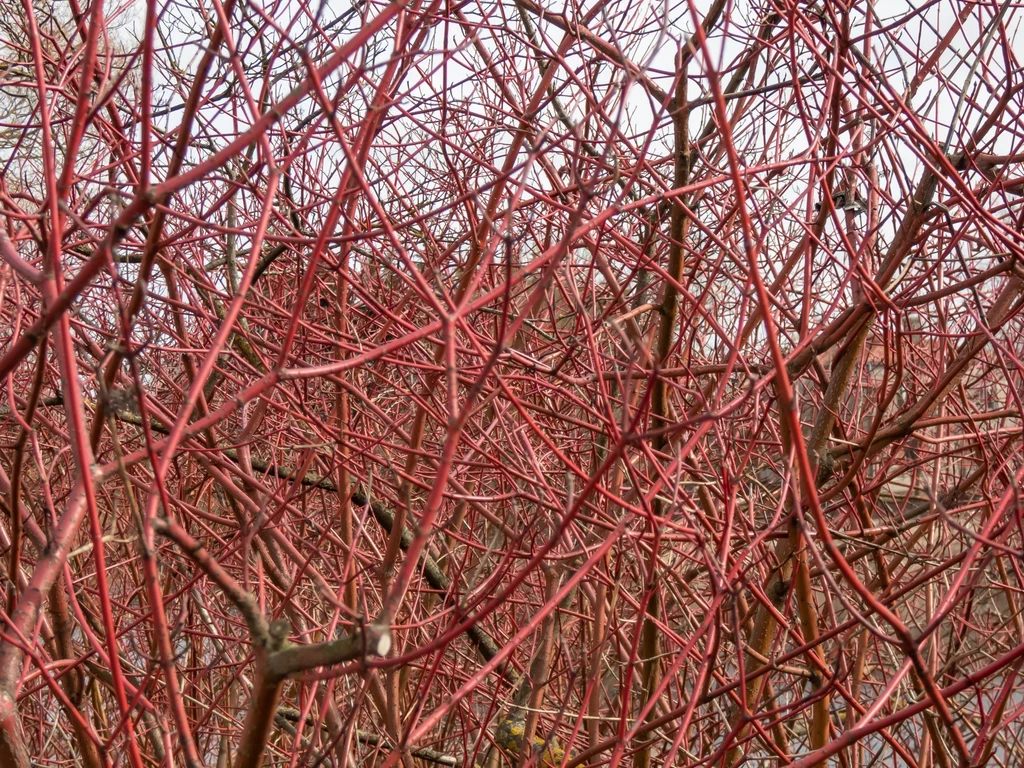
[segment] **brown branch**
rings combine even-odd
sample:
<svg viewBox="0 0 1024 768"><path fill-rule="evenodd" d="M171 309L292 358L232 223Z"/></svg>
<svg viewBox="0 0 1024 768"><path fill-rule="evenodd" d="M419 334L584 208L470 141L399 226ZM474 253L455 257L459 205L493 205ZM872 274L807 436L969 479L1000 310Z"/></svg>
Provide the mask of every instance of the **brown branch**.
<svg viewBox="0 0 1024 768"><path fill-rule="evenodd" d="M450 593L451 582L437 563L430 555L425 552L421 555L423 575L432 588L446 595ZM468 629L466 634L473 643L484 660L489 661L497 656L500 650L498 644L482 629L475 624ZM385 531L390 535L395 519L394 512L379 501L374 501L370 506L373 516ZM369 500L361 489L352 494L351 500L356 506L365 507ZM413 538L412 532L407 528L402 532L401 545L403 550L407 549ZM503 676L507 676L507 665L501 665L498 672Z"/></svg>

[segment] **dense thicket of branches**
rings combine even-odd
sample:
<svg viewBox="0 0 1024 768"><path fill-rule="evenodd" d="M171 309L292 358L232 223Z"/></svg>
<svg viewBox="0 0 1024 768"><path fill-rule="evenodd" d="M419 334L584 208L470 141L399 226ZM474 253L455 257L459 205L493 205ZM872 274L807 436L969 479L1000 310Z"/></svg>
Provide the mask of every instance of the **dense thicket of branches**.
<svg viewBox="0 0 1024 768"><path fill-rule="evenodd" d="M499 0L205 1L1 0L0 14L0 540L6 577L0 587L0 767L50 766L555 766L1017 766L1024 760L1022 505L1024 73L1014 48L1021 12L1008 3L761 0L688 2Z"/></svg>

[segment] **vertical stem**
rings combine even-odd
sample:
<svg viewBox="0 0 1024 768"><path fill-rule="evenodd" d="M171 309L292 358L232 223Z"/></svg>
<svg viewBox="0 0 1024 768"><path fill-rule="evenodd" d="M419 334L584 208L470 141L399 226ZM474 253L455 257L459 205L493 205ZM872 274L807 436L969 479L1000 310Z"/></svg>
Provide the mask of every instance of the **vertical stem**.
<svg viewBox="0 0 1024 768"><path fill-rule="evenodd" d="M665 366L672 348L678 311L679 291L684 265L684 245L689 221L682 204L674 204L671 211L668 275L661 304L655 360L658 367ZM686 105L688 51L680 50L677 59L675 102L677 110L673 118L674 144L674 187L678 189L687 185L690 171L690 157L688 133L688 109ZM639 651L643 666L641 678L644 694L642 706L646 706L658 685L659 671L660 630L657 625L661 612L661 602L657 583L652 580L648 586L651 591L647 606ZM651 426L656 429L664 427L669 416L667 381L660 376L655 376L651 401ZM648 742L638 750L634 759L634 768L649 768L651 761L651 747ZM664 518L665 510L661 494L656 494L652 506L652 514L655 527ZM648 572L652 576L657 572L659 533L656 529ZM656 457L665 449L668 439L665 435L659 433L651 443ZM648 718L654 717L655 709L651 708Z"/></svg>
<svg viewBox="0 0 1024 768"><path fill-rule="evenodd" d="M278 703L284 680L271 674L267 667L267 648L256 648L256 679L251 695L252 697L243 727L241 742L232 768L260 768L277 709Z"/></svg>

